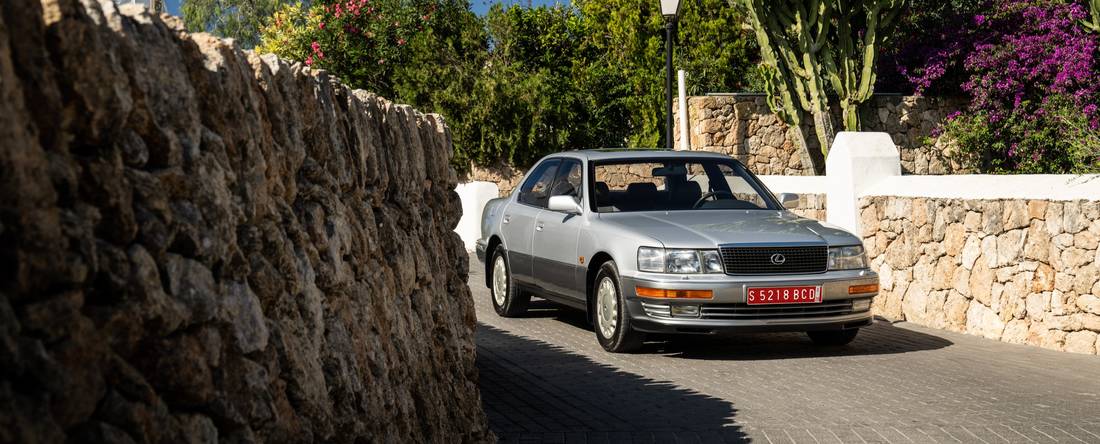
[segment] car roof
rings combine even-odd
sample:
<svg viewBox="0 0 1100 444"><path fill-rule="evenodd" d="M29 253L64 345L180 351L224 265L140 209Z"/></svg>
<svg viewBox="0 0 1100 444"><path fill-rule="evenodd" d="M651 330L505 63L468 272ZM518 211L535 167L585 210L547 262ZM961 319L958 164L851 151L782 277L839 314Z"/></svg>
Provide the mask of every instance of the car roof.
<svg viewBox="0 0 1100 444"><path fill-rule="evenodd" d="M604 149L582 150L563 152L550 155L545 158L556 158L565 157L586 159L590 161L617 160L648 159L660 158L664 159L671 158L714 158L729 159L730 157L724 154L704 151L676 151L664 149L634 148L617 148L615 149Z"/></svg>

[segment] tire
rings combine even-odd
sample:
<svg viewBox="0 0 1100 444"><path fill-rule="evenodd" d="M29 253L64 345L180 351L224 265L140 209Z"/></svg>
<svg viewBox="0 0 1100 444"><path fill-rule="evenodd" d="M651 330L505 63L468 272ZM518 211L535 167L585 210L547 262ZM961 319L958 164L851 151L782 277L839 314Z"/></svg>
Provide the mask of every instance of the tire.
<svg viewBox="0 0 1100 444"><path fill-rule="evenodd" d="M515 288L506 254L502 248L497 248L493 255L490 269L490 294L494 309L499 316L506 317L516 317L525 313L531 296Z"/></svg>
<svg viewBox="0 0 1100 444"><path fill-rule="evenodd" d="M843 346L852 342L858 334L859 328L854 329L840 330L812 331L806 333L816 345L823 346Z"/></svg>
<svg viewBox="0 0 1100 444"><path fill-rule="evenodd" d="M617 269L613 261L609 261L602 264L593 284L593 292L592 317L596 336L599 343L606 351L614 353L624 353L638 350L641 346L644 339L644 333L633 330L630 325L630 318L629 313L626 309L625 298L621 291Z"/></svg>

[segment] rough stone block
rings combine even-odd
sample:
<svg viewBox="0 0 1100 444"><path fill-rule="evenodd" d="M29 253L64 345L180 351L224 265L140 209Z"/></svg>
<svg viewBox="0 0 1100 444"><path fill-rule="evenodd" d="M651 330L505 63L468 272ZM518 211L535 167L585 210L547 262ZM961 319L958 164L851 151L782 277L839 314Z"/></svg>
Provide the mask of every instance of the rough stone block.
<svg viewBox="0 0 1100 444"><path fill-rule="evenodd" d="M0 290L0 392L0 442L493 442L481 404L474 353L474 309L466 279L468 257L454 229L460 216L452 139L442 119L345 86L327 72L246 51L206 33L188 34L179 20L131 4L118 9L111 1L11 0L0 7L0 126L5 256L19 262ZM27 352L10 360L5 344L24 344ZM29 436L9 435L11 423L25 425Z"/></svg>
<svg viewBox="0 0 1100 444"><path fill-rule="evenodd" d="M1066 334L1064 351L1075 353L1090 354L1096 354L1097 333L1090 331L1077 331Z"/></svg>
<svg viewBox="0 0 1100 444"><path fill-rule="evenodd" d="M968 333L980 335L990 339L1000 339L1005 329L1005 324L993 310L986 306L980 303L971 303L967 311L967 319L966 330Z"/></svg>

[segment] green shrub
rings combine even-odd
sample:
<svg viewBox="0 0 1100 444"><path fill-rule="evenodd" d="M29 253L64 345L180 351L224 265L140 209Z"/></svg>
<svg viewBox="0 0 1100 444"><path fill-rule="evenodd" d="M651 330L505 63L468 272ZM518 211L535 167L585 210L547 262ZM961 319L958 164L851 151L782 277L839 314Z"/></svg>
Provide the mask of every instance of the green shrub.
<svg viewBox="0 0 1100 444"><path fill-rule="evenodd" d="M961 163L976 169L996 173L1039 174L1062 173L1100 173L1100 129L1090 123L1088 118L1069 98L1056 96L1049 99L1045 106L1032 113L1013 113L1002 119L993 119L989 111L978 111L971 114L952 116L946 125L946 133L957 142ZM1037 109L1028 103L1022 103L1021 108Z"/></svg>

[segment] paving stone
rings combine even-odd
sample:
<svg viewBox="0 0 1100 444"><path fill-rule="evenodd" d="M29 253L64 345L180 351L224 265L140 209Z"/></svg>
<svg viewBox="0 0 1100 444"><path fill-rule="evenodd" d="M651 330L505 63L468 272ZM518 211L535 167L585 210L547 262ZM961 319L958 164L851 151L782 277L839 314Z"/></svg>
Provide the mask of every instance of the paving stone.
<svg viewBox="0 0 1100 444"><path fill-rule="evenodd" d="M662 443L666 442L923 443L929 442L958 443L1100 442L1100 358L1094 355L1077 355L882 320L863 330L849 347L830 349L816 348L802 333L742 334L725 337L652 337L638 354L609 354L601 349L583 313L535 299L527 316L505 320L493 312L478 260L471 258L471 290L476 302L478 322L477 346L482 396L492 429L503 442Z"/></svg>

